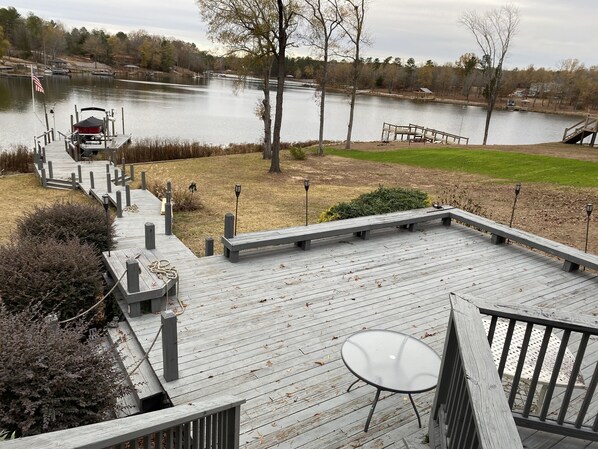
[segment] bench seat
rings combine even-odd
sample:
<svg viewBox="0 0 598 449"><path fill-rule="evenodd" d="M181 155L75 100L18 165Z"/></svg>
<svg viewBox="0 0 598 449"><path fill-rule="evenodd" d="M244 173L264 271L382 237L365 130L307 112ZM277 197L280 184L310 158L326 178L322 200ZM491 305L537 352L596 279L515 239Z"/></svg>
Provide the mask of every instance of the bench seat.
<svg viewBox="0 0 598 449"><path fill-rule="evenodd" d="M451 212L451 217L458 221L475 227L491 234L493 243L498 244L504 243L507 239L530 247L551 255L564 259L563 270L568 271L576 271L581 265L598 271L598 256L586 253L578 249L532 234L528 232L507 226L459 209L453 209Z"/></svg>
<svg viewBox="0 0 598 449"><path fill-rule="evenodd" d="M239 251L286 244L294 244L304 250L309 250L312 239L313 240L352 234L365 240L369 238L370 231L379 229L395 227L407 227L411 232L415 230L417 223L425 222L436 219L443 220L443 224L450 224L450 206L442 209L426 208L400 212L319 223L307 226L299 226L282 229L243 234L232 237L222 236L225 256L229 258L231 262L237 262L239 258Z"/></svg>

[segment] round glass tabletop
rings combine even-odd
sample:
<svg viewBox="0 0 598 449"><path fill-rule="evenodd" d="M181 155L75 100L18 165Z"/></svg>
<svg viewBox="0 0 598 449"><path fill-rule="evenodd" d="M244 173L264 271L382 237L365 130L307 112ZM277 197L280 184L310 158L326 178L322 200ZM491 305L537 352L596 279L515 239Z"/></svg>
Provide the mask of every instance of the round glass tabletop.
<svg viewBox="0 0 598 449"><path fill-rule="evenodd" d="M372 329L358 332L348 337L341 349L342 359L349 370L356 376L365 382L384 390L405 393L417 393L427 391L436 387L441 362L440 358L432 348L420 340L405 334L393 331Z"/></svg>

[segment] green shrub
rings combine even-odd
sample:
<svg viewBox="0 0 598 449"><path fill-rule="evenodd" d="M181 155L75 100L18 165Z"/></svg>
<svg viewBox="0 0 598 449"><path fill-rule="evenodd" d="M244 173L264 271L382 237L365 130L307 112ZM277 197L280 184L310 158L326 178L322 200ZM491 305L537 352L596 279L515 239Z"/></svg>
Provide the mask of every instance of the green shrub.
<svg viewBox="0 0 598 449"><path fill-rule="evenodd" d="M291 157L296 160L305 160L307 156L305 150L299 147L290 147L289 150Z"/></svg>
<svg viewBox="0 0 598 449"><path fill-rule="evenodd" d="M15 313L34 307L39 308L40 314L45 315L56 312L61 320L67 319L90 307L102 297L103 289L99 257L89 245L81 244L76 240L61 242L54 240L39 242L27 240L0 247L0 301L8 311Z"/></svg>
<svg viewBox="0 0 598 449"><path fill-rule="evenodd" d="M99 254L112 248L115 231L113 227L113 219L109 215L107 224L104 208L99 204L91 204L67 202L59 202L52 205L37 207L17 221L17 233L21 239L39 241L51 239L66 242L77 238L81 243L91 245Z"/></svg>
<svg viewBox="0 0 598 449"><path fill-rule="evenodd" d="M429 205L429 200L426 193L415 189L391 188L387 188L380 186L377 190L363 194L349 202L338 203L322 213L319 218L319 222L324 222L343 219L401 211L422 208Z"/></svg>
<svg viewBox="0 0 598 449"><path fill-rule="evenodd" d="M9 435L16 431L18 436L26 436L89 424L105 420L116 407L116 401L130 390L123 381L121 373L115 368L116 364L109 348L104 348L99 341L82 343L83 330L81 326L64 328L39 320L29 311L13 314L0 306L0 404L0 428L6 429Z"/></svg>
<svg viewBox="0 0 598 449"><path fill-rule="evenodd" d="M203 209L199 192L191 193L188 187L184 187L172 186L171 197L172 208L174 212L187 212ZM148 190L158 198L161 199L166 197L167 188L166 186L166 182L158 181L149 182Z"/></svg>

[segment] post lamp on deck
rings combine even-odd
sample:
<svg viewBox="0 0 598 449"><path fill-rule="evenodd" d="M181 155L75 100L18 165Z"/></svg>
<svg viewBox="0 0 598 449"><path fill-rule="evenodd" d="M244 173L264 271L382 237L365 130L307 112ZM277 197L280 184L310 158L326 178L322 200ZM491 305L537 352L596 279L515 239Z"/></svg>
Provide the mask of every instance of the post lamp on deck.
<svg viewBox="0 0 598 449"><path fill-rule="evenodd" d="M515 196L513 205L512 210L512 212L510 220L509 227L512 227L512 224L514 217L515 210L517 202L518 196L520 194L521 188L521 184L519 183L518 182L515 186Z"/></svg>
<svg viewBox="0 0 598 449"><path fill-rule="evenodd" d="M590 219L593 209L593 205L590 203L586 205L587 221L586 231L585 242L585 251L587 254L588 248L588 241L589 231Z"/></svg>
<svg viewBox="0 0 598 449"><path fill-rule="evenodd" d="M308 178L305 178L304 180L305 196L306 194L305 201L305 225L308 226L308 191L310 186L310 182Z"/></svg>
<svg viewBox="0 0 598 449"><path fill-rule="evenodd" d="M103 205L105 212L106 221L107 227L107 231L108 255L110 258L110 239L109 218L108 212L109 210L109 195L106 193L102 195Z"/></svg>
<svg viewBox="0 0 598 449"><path fill-rule="evenodd" d="M239 198L241 191L241 185L239 184L235 184L236 205L235 210L235 216L234 233L235 237L237 233L238 209L238 206Z"/></svg>

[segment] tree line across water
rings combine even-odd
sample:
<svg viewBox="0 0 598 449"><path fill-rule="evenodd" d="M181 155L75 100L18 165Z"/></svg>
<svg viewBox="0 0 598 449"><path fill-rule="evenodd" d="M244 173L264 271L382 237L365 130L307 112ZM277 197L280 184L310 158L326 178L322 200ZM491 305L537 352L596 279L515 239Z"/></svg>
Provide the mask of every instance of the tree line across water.
<svg viewBox="0 0 598 449"><path fill-rule="evenodd" d="M169 72L176 68L199 74L208 71L238 71L247 67L243 58L236 56L217 56L199 49L195 44L172 38L150 34L142 30L112 34L99 29L88 30L84 27L68 29L56 20L42 18L30 13L24 17L13 7L0 8L0 56L14 56L42 63L66 56L79 56L117 67L130 64L149 70ZM371 89L387 93L396 93L427 87L437 95L468 99L479 99L483 94L480 77L480 61L474 53L455 55L455 62L440 64L432 60L418 61L411 57L363 58L363 66L359 78L358 89ZM504 71L500 95L505 97L516 92L530 97L544 107L557 111L569 110L594 111L598 108L598 66L587 67L578 60L571 58L560 62L559 67L555 70L531 66ZM321 75L322 61L311 56L286 58L286 73L296 79L317 81ZM351 67L347 60L330 60L328 80L330 87L340 87L347 85ZM272 73L277 72L274 64Z"/></svg>

